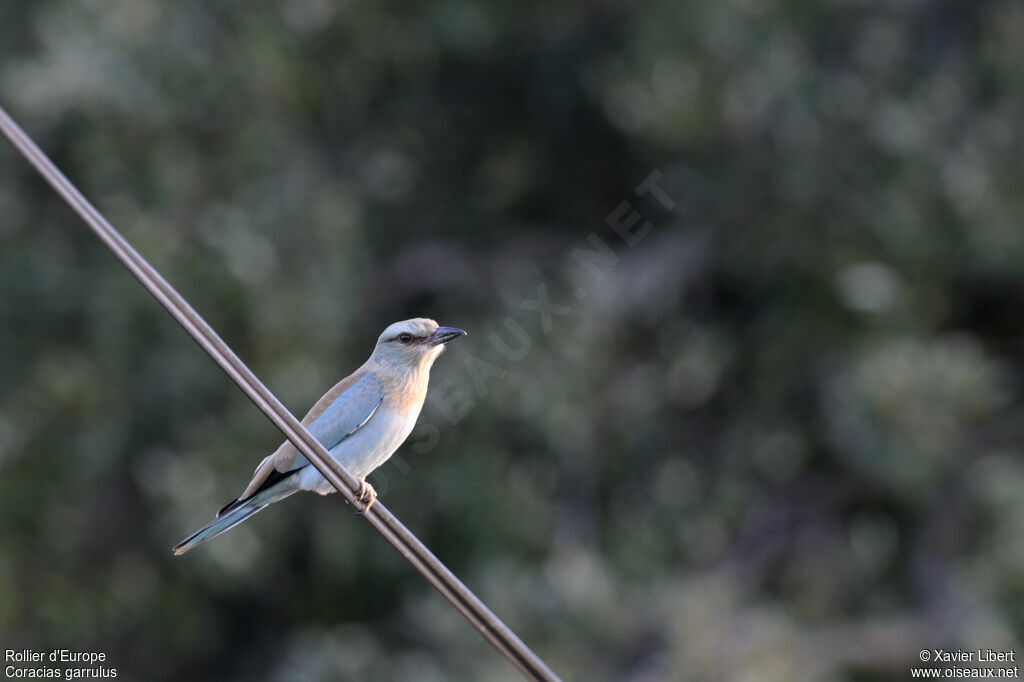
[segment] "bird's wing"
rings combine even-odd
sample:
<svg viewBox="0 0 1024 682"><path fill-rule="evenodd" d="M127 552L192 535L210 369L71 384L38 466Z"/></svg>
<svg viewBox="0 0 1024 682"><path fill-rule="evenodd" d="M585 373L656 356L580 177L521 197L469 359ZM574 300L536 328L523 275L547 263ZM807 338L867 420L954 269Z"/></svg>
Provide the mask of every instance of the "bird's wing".
<svg viewBox="0 0 1024 682"><path fill-rule="evenodd" d="M383 400L384 395L383 384L375 374L367 373L355 384L332 401L321 414L312 421L307 427L311 434L323 444L325 448L330 449L365 425L377 410Z"/></svg>
<svg viewBox="0 0 1024 682"><path fill-rule="evenodd" d="M373 416L383 401L384 391L383 384L373 372L357 372L339 383L324 395L303 419L303 423L314 437L328 450L363 427ZM254 494L269 481L309 464L308 460L289 441L285 441L276 451L264 459L256 469L253 478L239 499L245 499Z"/></svg>

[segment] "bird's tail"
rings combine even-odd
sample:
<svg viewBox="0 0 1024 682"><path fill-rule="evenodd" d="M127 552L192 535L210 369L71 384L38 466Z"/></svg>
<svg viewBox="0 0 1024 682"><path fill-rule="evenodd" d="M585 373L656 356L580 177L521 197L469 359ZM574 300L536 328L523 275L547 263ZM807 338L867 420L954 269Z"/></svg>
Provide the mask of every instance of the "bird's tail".
<svg viewBox="0 0 1024 682"><path fill-rule="evenodd" d="M196 546L221 534L241 523L267 506L289 496L299 490L290 476L282 476L276 484L265 488L245 500L236 500L224 507L211 522L188 537L173 548L173 554L178 555L183 554Z"/></svg>

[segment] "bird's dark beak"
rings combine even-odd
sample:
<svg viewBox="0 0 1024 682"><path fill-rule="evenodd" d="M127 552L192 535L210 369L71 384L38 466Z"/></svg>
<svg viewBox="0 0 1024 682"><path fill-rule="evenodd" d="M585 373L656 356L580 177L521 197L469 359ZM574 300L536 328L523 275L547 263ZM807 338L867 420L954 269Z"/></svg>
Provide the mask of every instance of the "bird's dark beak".
<svg viewBox="0 0 1024 682"><path fill-rule="evenodd" d="M461 329L452 327L439 327L432 335L427 338L428 345L434 346L446 343L460 336L467 335L467 332Z"/></svg>

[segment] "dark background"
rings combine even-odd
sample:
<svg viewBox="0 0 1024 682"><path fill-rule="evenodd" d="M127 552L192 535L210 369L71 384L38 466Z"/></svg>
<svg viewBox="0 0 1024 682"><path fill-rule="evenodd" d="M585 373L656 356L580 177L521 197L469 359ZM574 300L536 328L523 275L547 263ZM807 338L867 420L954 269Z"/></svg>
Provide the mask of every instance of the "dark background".
<svg viewBox="0 0 1024 682"><path fill-rule="evenodd" d="M906 680L923 647L1019 649L1024 629L1024 420L1021 407L1024 318L1024 5L1018 2L734 2L560 3L96 0L78 2L0 0L0 101L120 230L165 274L296 414L364 360L385 325L420 314L470 331L438 361L419 430L372 479L386 504L567 680ZM515 680L518 674L338 497L296 496L180 559L169 548L238 494L254 466L282 438L4 142L0 159L0 648L101 650L125 680ZM607 223L636 211L644 238L631 247ZM573 250L595 250L594 235L613 254L586 269ZM675 206L633 191L653 173ZM558 306L547 332L535 309L539 288ZM503 358L491 335L522 353Z"/></svg>

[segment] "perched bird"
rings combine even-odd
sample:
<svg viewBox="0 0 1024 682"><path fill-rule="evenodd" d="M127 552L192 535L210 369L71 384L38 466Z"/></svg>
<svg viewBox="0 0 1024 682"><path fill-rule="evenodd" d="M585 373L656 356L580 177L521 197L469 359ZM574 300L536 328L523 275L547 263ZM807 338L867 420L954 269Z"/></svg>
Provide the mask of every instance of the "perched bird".
<svg viewBox="0 0 1024 682"><path fill-rule="evenodd" d="M309 431L361 484L360 501L368 500L364 511L371 507L377 494L364 478L387 460L408 436L414 427L426 396L430 368L448 342L467 333L457 328L440 326L431 319L415 318L392 324L381 334L369 359L352 374L339 382L319 399L302 421ZM237 525L267 506L300 491L312 491L324 495L335 492L334 488L289 441L285 441L277 450L263 459L243 494L219 511L215 519L174 547L174 554L179 555Z"/></svg>

